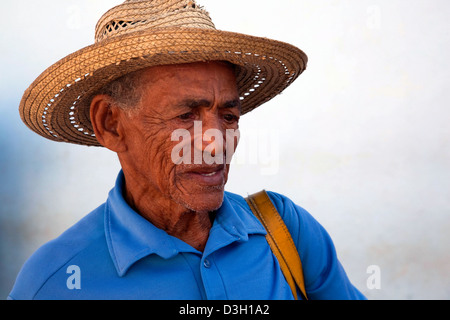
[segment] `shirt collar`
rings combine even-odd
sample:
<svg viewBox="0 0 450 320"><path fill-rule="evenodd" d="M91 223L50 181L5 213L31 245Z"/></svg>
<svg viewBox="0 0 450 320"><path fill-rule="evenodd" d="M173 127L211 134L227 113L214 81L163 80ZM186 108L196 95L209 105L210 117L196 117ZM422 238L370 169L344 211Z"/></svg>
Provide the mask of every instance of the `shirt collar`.
<svg viewBox="0 0 450 320"><path fill-rule="evenodd" d="M233 242L247 242L249 239L249 235L254 235L258 234L262 235L266 235L266 231L257 218L253 215L244 199L240 196L225 191L223 202L221 207L217 212L204 253L204 255L208 255L217 250Z"/></svg>
<svg viewBox="0 0 450 320"><path fill-rule="evenodd" d="M139 260L154 253L164 259L169 259L181 252L201 253L181 240L170 235L155 226L136 212L128 205L123 196L124 176L122 170L118 176L115 187L110 192L105 208L105 233L109 251L119 276L124 276L130 267ZM216 218L205 250L213 251L234 241L248 241L248 234L266 234L265 229L249 210L243 198L226 192L222 206L217 212Z"/></svg>

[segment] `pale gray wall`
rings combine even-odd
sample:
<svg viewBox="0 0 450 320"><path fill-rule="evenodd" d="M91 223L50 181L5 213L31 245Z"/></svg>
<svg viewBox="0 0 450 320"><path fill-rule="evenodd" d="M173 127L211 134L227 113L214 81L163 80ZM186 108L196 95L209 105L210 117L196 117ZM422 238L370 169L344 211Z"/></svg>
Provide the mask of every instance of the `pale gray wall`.
<svg viewBox="0 0 450 320"><path fill-rule="evenodd" d="M450 2L443 0L325 0L229 1L199 0L211 14L217 28L287 41L303 49L310 58L308 69L285 93L242 119L242 142L229 181L228 190L244 195L264 188L286 194L314 215L326 228L334 240L340 258L354 284L371 299L449 299L450 241L450 153L449 104ZM60 233L105 200L119 169L115 155L105 150L49 142L32 133L21 123L17 109L23 91L43 70L67 54L92 43L95 23L104 11L122 1L95 1L18 0L0 3L0 11L5 13L0 22L1 57L0 88L0 169L2 180L0 188L0 295L5 298L21 265L34 250ZM377 265L381 273L381 289L369 289L367 267Z"/></svg>

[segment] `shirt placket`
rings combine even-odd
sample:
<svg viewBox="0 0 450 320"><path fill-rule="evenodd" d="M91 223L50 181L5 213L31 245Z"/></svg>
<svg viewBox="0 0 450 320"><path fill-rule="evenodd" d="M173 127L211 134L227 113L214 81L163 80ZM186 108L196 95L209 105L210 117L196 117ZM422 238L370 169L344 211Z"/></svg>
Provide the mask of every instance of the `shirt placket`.
<svg viewBox="0 0 450 320"><path fill-rule="evenodd" d="M216 225L211 231L210 236L210 240L203 254L200 265L200 271L206 295L208 300L224 300L228 299L227 290L220 272L221 266L217 262L216 256L220 254L220 250L234 242L240 240L239 236L224 229L219 225Z"/></svg>
<svg viewBox="0 0 450 320"><path fill-rule="evenodd" d="M223 281L217 266L215 262L214 255L210 255L207 257L203 257L201 261L201 274L205 292L208 300L223 300L227 299L227 295L225 285L224 287Z"/></svg>

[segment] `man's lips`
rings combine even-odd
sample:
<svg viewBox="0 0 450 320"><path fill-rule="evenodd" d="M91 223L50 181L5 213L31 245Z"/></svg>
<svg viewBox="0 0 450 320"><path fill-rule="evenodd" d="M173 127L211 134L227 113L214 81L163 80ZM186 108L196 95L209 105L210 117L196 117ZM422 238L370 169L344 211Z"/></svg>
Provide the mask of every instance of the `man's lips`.
<svg viewBox="0 0 450 320"><path fill-rule="evenodd" d="M218 172L223 170L225 166L223 165L215 165L213 166L197 166L190 169L186 170L187 173L204 174L210 174Z"/></svg>
<svg viewBox="0 0 450 320"><path fill-rule="evenodd" d="M200 166L188 169L182 173L194 181L202 184L211 185L216 185L223 184L225 176L224 174L225 166L223 165L217 165L213 166Z"/></svg>

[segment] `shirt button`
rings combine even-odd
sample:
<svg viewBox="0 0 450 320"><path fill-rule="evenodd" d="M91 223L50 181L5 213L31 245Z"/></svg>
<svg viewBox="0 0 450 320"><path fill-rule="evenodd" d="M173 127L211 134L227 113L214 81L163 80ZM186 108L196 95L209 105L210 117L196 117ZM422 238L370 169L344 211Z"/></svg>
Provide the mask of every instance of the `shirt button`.
<svg viewBox="0 0 450 320"><path fill-rule="evenodd" d="M203 264L205 268L210 268L210 261L206 259L205 259Z"/></svg>

